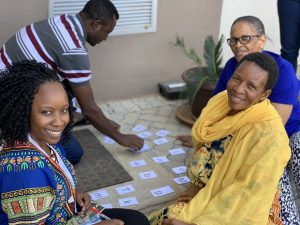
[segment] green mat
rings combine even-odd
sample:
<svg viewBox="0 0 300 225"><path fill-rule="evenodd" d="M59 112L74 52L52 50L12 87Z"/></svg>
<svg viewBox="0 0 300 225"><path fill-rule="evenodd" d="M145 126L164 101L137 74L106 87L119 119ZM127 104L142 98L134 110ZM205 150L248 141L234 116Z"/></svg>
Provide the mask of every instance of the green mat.
<svg viewBox="0 0 300 225"><path fill-rule="evenodd" d="M84 150L84 154L80 162L75 165L75 169L76 175L78 182L78 187L80 191L90 191L117 184L122 183L133 180L126 170L117 162L109 152L98 140L92 132L88 129L73 131L73 133L82 146Z"/></svg>

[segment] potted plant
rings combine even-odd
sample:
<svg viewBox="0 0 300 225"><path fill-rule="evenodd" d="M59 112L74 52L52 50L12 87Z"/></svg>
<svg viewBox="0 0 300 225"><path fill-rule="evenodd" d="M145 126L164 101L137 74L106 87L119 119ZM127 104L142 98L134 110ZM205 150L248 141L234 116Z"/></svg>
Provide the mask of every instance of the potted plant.
<svg viewBox="0 0 300 225"><path fill-rule="evenodd" d="M184 91L181 93L181 97L188 99L189 105L190 105L193 118L194 119L198 118L202 110L206 105L208 101L212 96L216 85L219 79L220 74L222 70L221 66L222 60L222 45L224 41L224 35L221 36L217 43L216 43L211 35L208 35L205 39L203 56L206 66L202 66L202 62L199 56L196 52L194 48L187 49L184 42L184 39L177 36L175 46L179 47L187 57L193 61L196 66L188 69L182 73L182 78L186 84Z"/></svg>

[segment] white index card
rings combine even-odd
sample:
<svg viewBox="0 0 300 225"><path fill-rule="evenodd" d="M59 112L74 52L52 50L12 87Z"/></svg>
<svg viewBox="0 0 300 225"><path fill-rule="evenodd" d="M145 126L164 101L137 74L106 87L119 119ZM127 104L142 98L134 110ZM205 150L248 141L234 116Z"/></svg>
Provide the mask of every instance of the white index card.
<svg viewBox="0 0 300 225"><path fill-rule="evenodd" d="M139 137L144 139L149 137L153 135L151 132L145 131L136 135L139 136Z"/></svg>
<svg viewBox="0 0 300 225"><path fill-rule="evenodd" d="M169 131L165 130L160 130L155 133L157 136L164 137L169 134Z"/></svg>
<svg viewBox="0 0 300 225"><path fill-rule="evenodd" d="M164 138L161 138L157 139L153 140L153 141L156 145L160 145L165 144L169 142L168 139Z"/></svg>
<svg viewBox="0 0 300 225"><path fill-rule="evenodd" d="M143 160L134 160L136 161L131 161L130 163L131 167L141 167L146 165L146 162Z"/></svg>
<svg viewBox="0 0 300 225"><path fill-rule="evenodd" d="M109 196L108 192L105 190L99 190L101 191L97 191L90 194L92 200L94 201L102 199Z"/></svg>
<svg viewBox="0 0 300 225"><path fill-rule="evenodd" d="M153 171L147 171L143 172L140 172L139 175L141 179L151 179L157 177L157 174Z"/></svg>
<svg viewBox="0 0 300 225"><path fill-rule="evenodd" d="M185 166L178 166L180 167L175 167L171 169L177 174L185 173L187 169L187 167Z"/></svg>
<svg viewBox="0 0 300 225"><path fill-rule="evenodd" d="M169 162L168 158L165 156L159 156L157 157L152 157L153 161L157 162L155 163L160 163Z"/></svg>
<svg viewBox="0 0 300 225"><path fill-rule="evenodd" d="M150 148L148 144L144 143L143 147L137 152L142 152L150 150Z"/></svg>
<svg viewBox="0 0 300 225"><path fill-rule="evenodd" d="M178 184L182 184L189 183L190 182L190 178L186 176L182 176L184 177L173 178L174 181Z"/></svg>
<svg viewBox="0 0 300 225"><path fill-rule="evenodd" d="M171 155L176 155L183 154L186 152L181 148L173 148L175 149L170 149L169 151Z"/></svg>
<svg viewBox="0 0 300 225"><path fill-rule="evenodd" d="M127 185L123 186L115 188L119 195L120 193L120 195L128 193L133 192L135 191L134 187L131 185Z"/></svg>
<svg viewBox="0 0 300 225"><path fill-rule="evenodd" d="M104 143L107 144L112 144L116 143L113 139L107 136L105 136L104 139Z"/></svg>
<svg viewBox="0 0 300 225"><path fill-rule="evenodd" d="M119 205L123 207L134 205L137 205L138 203L138 202L136 198L137 197L130 197L126 198L118 199Z"/></svg>
<svg viewBox="0 0 300 225"><path fill-rule="evenodd" d="M144 152L150 150L150 146L149 148L148 144L144 143L143 147L139 150L137 151L133 149L129 148L128 150L131 152L135 153L139 153Z"/></svg>
<svg viewBox="0 0 300 225"><path fill-rule="evenodd" d="M106 208L110 209L108 208L113 208L112 204L111 203L107 203L105 204L101 204L102 207Z"/></svg>
<svg viewBox="0 0 300 225"><path fill-rule="evenodd" d="M147 128L145 126L141 125L137 125L131 129L135 132L140 132L145 130Z"/></svg>
<svg viewBox="0 0 300 225"><path fill-rule="evenodd" d="M175 191L169 186L163 186L165 187L161 187L156 189L150 190L151 194L155 197L160 197L171 193Z"/></svg>

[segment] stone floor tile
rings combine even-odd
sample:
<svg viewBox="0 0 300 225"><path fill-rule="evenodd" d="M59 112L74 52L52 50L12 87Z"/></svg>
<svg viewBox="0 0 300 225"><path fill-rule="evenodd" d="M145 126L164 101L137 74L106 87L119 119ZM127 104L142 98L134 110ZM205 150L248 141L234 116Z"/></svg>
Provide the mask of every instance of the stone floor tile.
<svg viewBox="0 0 300 225"><path fill-rule="evenodd" d="M118 160L134 179L133 181L105 188L104 189L109 192L110 196L98 202L101 204L110 203L115 207L119 207L118 203L118 199L125 197L136 196L138 200L139 204L128 208L138 209L147 214L154 210L159 209L173 202L181 191L185 190L186 185L179 185L174 182L172 178L182 176L187 174L176 175L172 170L173 167L186 165L193 152L193 149L180 146L180 142L176 138L177 135L189 135L191 132L191 127L186 125L178 120L175 116L176 107L183 103L183 100L174 100L176 101L167 100L159 95L150 95L141 97L122 100L116 100L100 103L101 106L106 115L110 118L121 124L121 131L128 133L138 133L131 130L134 126L139 125L145 126L147 131L153 133L153 135L145 139L145 143L150 147L149 151L141 153L133 153L128 151L123 147L116 144L112 145L105 145L114 157ZM172 187L175 192L166 196L155 198L151 195L150 190L166 185ZM161 145L154 144L153 140L158 138L155 133L162 129L167 130L171 133L165 137L169 140L169 143ZM121 196L116 193L115 188L128 184L132 184L135 188L137 192ZM146 181L141 181L138 173L149 170L153 170L159 176L154 179ZM148 166L137 168L132 168L129 164L130 161L144 159ZM165 156L169 159L169 163L156 164L152 158L156 156ZM174 156L170 154L169 149L182 147L186 153ZM103 136L99 135L99 140L103 140ZM297 199L298 207L300 204L300 199Z"/></svg>

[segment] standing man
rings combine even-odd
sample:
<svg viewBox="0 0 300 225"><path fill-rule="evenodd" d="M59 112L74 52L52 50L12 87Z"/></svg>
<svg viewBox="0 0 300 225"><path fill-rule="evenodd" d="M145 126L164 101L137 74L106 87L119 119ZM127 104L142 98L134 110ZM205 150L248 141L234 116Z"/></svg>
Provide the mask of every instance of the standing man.
<svg viewBox="0 0 300 225"><path fill-rule="evenodd" d="M294 68L295 72L297 72L297 59L299 54L300 46L300 0L278 0L277 5L278 3L278 10L280 29L281 52L281 56L292 64Z"/></svg>
<svg viewBox="0 0 300 225"><path fill-rule="evenodd" d="M86 4L81 12L76 15L62 15L32 24L22 28L4 44L0 51L0 69L9 67L15 62L27 59L45 63L57 73L61 81L66 80L71 88L71 92L77 100L81 108L82 112L89 120L93 126L106 135L110 137L123 146L138 150L143 146L143 139L131 134L123 134L118 131L116 124L107 118L96 104L91 86L89 82L91 78L91 71L88 53L85 45L87 41L92 47L106 40L116 25L116 21L119 17L118 11L112 3L108 0L90 0ZM67 154L67 158L74 164L78 162L82 156L83 150L73 135L70 140L64 144Z"/></svg>

